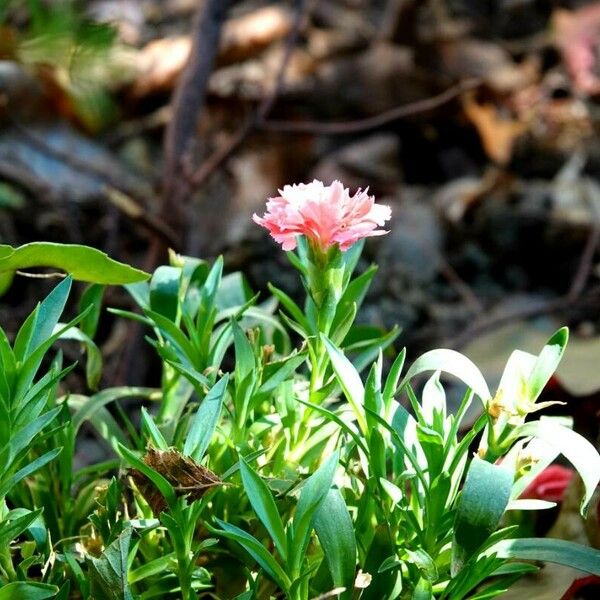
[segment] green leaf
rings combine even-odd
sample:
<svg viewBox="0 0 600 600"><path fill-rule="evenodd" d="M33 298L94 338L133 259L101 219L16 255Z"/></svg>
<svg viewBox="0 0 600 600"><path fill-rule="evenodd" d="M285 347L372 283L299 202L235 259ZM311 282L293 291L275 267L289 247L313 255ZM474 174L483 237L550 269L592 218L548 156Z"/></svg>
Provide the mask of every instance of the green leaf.
<svg viewBox="0 0 600 600"><path fill-rule="evenodd" d="M183 454L192 457L196 462L200 462L209 445L218 422L224 397L226 392L229 376L226 374L214 385L202 401L194 417L183 448Z"/></svg>
<svg viewBox="0 0 600 600"><path fill-rule="evenodd" d="M18 270L33 267L47 267L56 268L66 272L77 280L108 285L121 285L145 280L149 277L147 273L109 258L105 253L90 247L72 244L61 244L46 242L35 242L15 248L5 245L0 245L0 273L9 273Z"/></svg>
<svg viewBox="0 0 600 600"><path fill-rule="evenodd" d="M85 347L87 355L86 366L86 379L88 387L92 390L96 390L101 379L103 362L101 353L99 348L89 336L79 329L74 327L64 330L64 324L58 323L55 327L52 333L60 333L59 339L68 340L74 340L79 342Z"/></svg>
<svg viewBox="0 0 600 600"><path fill-rule="evenodd" d="M151 310L165 317L174 322L177 318L179 302L179 296L181 276L182 272L180 268L168 266L159 266L154 272L150 281L150 296L149 298Z"/></svg>
<svg viewBox="0 0 600 600"><path fill-rule="evenodd" d="M310 326L303 312L299 307L289 296L279 289L269 283L268 286L269 290L277 299L294 320L299 324L305 335L310 334Z"/></svg>
<svg viewBox="0 0 600 600"><path fill-rule="evenodd" d="M535 362L528 383L529 400L534 403L554 373L564 353L568 340L568 328L564 327L556 332L548 341L540 353Z"/></svg>
<svg viewBox="0 0 600 600"><path fill-rule="evenodd" d="M23 582L19 581L8 584L0 587L0 600L43 600L52 598L58 593L59 588L53 585L38 583Z"/></svg>
<svg viewBox="0 0 600 600"><path fill-rule="evenodd" d="M133 600L134 598L130 590L128 582L128 556L131 539L132 528L128 527L107 547L99 558L89 558L91 591L90 597L94 600Z"/></svg>
<svg viewBox="0 0 600 600"><path fill-rule="evenodd" d="M145 430L152 444L158 449L165 451L169 449L169 446L163 435L158 428L154 420L145 407L141 407L141 418L142 430Z"/></svg>
<svg viewBox="0 0 600 600"><path fill-rule="evenodd" d="M584 483L585 493L581 503L581 512L585 515L590 500L600 480L600 456L593 445L582 436L568 428L558 424L550 418L543 418L538 421L528 422L516 429L514 433L515 437L534 437L540 439L563 454L573 465L579 473Z"/></svg>
<svg viewBox="0 0 600 600"><path fill-rule="evenodd" d="M193 386L197 393L201 398L204 394L204 388L210 388L211 384L210 380L204 375L193 368L189 368L175 361L167 360L168 364L187 379Z"/></svg>
<svg viewBox="0 0 600 600"><path fill-rule="evenodd" d="M600 550L572 542L558 539L546 538L521 538L515 539L502 540L486 550L486 554L495 555L501 558L542 561L556 563L574 568L600 577Z"/></svg>
<svg viewBox="0 0 600 600"><path fill-rule="evenodd" d="M231 325L234 341L236 363L235 368L236 388L255 368L255 361L252 347L246 335L237 322L238 321L232 320Z"/></svg>
<svg viewBox="0 0 600 600"><path fill-rule="evenodd" d="M388 375L386 381L383 392L383 402L389 415L393 399L397 389L398 384L404 364L406 356L406 348L403 348L402 350L395 359L391 367Z"/></svg>
<svg viewBox="0 0 600 600"><path fill-rule="evenodd" d="M353 522L340 491L336 488L331 488L315 513L314 526L325 557L334 586L347 589L339 596L342 600L351 598L353 590L356 569L357 551Z"/></svg>
<svg viewBox="0 0 600 600"><path fill-rule="evenodd" d="M283 591L287 591L291 587L291 582L288 576L282 568L262 544L255 538L241 529L233 525L217 519L216 520L221 529L214 532L237 542L252 556L265 572Z"/></svg>
<svg viewBox="0 0 600 600"><path fill-rule="evenodd" d="M487 384L482 374L472 361L458 352L448 349L437 349L425 353L414 362L411 366L401 383L399 388L403 388L413 377L424 372L431 371L440 371L448 373L460 379L480 397L485 403L491 396Z"/></svg>
<svg viewBox="0 0 600 600"><path fill-rule="evenodd" d="M60 336L62 332L74 326L85 317L85 313L82 313L76 317L64 326L64 328L51 335L41 342L38 347L33 350L22 364L19 371L14 394L15 398L20 398L25 395L30 387L33 380L45 355Z"/></svg>
<svg viewBox="0 0 600 600"><path fill-rule="evenodd" d="M246 493L254 511L267 530L284 562L287 560L287 554L286 537L283 524L272 495L269 489L258 474L248 466L244 459L240 457L240 472L244 489Z"/></svg>
<svg viewBox="0 0 600 600"><path fill-rule="evenodd" d="M161 333L173 346L176 351L179 358L186 363L186 366L191 367L196 355L195 348L182 331L169 319L160 314L148 309L143 311L154 323Z"/></svg>
<svg viewBox="0 0 600 600"><path fill-rule="evenodd" d="M423 549L418 549L414 551L406 548L405 552L412 563L421 571L423 578L431 583L435 583L438 579L438 571L435 563L432 557Z"/></svg>
<svg viewBox="0 0 600 600"><path fill-rule="evenodd" d="M108 404L124 398L133 398L138 397L143 398L147 398L156 393L156 389L130 386L122 386L118 387L105 389L91 396L80 402L69 402L69 406L78 407L74 409L72 417L72 422L74 430L75 435L85 421L91 421L99 410ZM86 397L77 396L78 400Z"/></svg>
<svg viewBox="0 0 600 600"><path fill-rule="evenodd" d="M326 336L322 336L323 341L328 354L337 379L343 391L355 414L359 426L363 433L367 431L367 424L363 408L365 390L362 381L358 372L348 359Z"/></svg>
<svg viewBox="0 0 600 600"><path fill-rule="evenodd" d="M263 371L263 382L255 394L257 396L268 394L274 391L285 381L290 378L299 366L304 362L306 358L304 354L293 354L281 361L266 364Z"/></svg>
<svg viewBox="0 0 600 600"><path fill-rule="evenodd" d="M62 447L58 447L47 452L22 468L13 475L0 486L0 499L4 498L16 484L31 474L44 466L58 456L62 450Z"/></svg>
<svg viewBox="0 0 600 600"><path fill-rule="evenodd" d="M91 338L95 337L100 316L105 286L98 284L90 284L85 290L82 295L79 304L79 311L84 312L90 305L92 308L80 324L80 329Z"/></svg>
<svg viewBox="0 0 600 600"><path fill-rule="evenodd" d="M360 449L366 454L369 454L363 438L348 424L352 423L351 419L342 418L332 411L318 404L310 403L298 398L297 401L324 415L329 420L337 424L343 432L349 435ZM343 415L344 418L347 415Z"/></svg>
<svg viewBox="0 0 600 600"><path fill-rule="evenodd" d="M129 583L132 584L141 581L145 578L163 573L172 569L174 563L176 563L176 557L174 552L171 552L143 564L139 567L129 573Z"/></svg>
<svg viewBox="0 0 600 600"><path fill-rule="evenodd" d="M91 425L95 430L97 434L111 446L116 453L118 453L117 447L119 442L126 445L130 442L122 429L110 412L104 407L100 407L91 414L88 419ZM77 410L83 408L87 403L90 397L74 394L70 394L65 400L71 410Z"/></svg>
<svg viewBox="0 0 600 600"><path fill-rule="evenodd" d="M0 453L0 464L9 466L17 455L29 445L35 436L39 434L60 412L60 407L56 407L29 422L15 435L11 438L8 444L3 447Z"/></svg>
<svg viewBox="0 0 600 600"><path fill-rule="evenodd" d="M379 568L384 570L389 563L389 556L396 556L396 536L391 534L389 524L379 523L375 528L373 537L366 552L362 568L364 572L371 574L372 578L370 585L362 591L361 600L395 600L399 598L402 590L402 572L397 569L390 569L379 572Z"/></svg>
<svg viewBox="0 0 600 600"><path fill-rule="evenodd" d="M72 281L70 276L56 286L29 316L19 331L15 340L14 346L15 358L23 362L44 342L51 336L55 327L58 322L63 311L71 288Z"/></svg>
<svg viewBox="0 0 600 600"><path fill-rule="evenodd" d="M39 509L38 510L29 512L19 517L8 519L8 518L0 522L0 547L7 547L36 520L43 510Z"/></svg>
<svg viewBox="0 0 600 600"><path fill-rule="evenodd" d="M418 582L416 587L412 596L412 600L434 600L432 589L432 583L425 578L421 578Z"/></svg>
<svg viewBox="0 0 600 600"><path fill-rule="evenodd" d="M513 470L501 465L494 465L475 456L468 470L465 483L458 504L455 522L455 529L452 550L452 574L456 575L463 567L468 560L482 545L497 528L509 502L514 476Z"/></svg>
<svg viewBox="0 0 600 600"><path fill-rule="evenodd" d="M446 416L446 397L444 389L439 379L439 372L435 372L433 376L427 381L424 387L422 395L422 414L425 420L425 424L443 436L444 434L444 424Z"/></svg>
<svg viewBox="0 0 600 600"><path fill-rule="evenodd" d="M339 460L339 452L335 451L306 481L302 487L293 520L293 533L290 551L290 562L292 571L299 575L299 568L305 554L309 542L313 516L330 490Z"/></svg>

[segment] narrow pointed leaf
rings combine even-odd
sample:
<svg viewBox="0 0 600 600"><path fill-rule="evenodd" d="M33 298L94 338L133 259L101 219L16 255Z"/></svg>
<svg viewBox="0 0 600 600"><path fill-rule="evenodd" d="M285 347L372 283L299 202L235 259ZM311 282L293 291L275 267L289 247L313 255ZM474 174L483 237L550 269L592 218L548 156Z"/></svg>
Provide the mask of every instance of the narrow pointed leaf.
<svg viewBox="0 0 600 600"><path fill-rule="evenodd" d="M206 451L210 443L218 422L228 382L228 375L226 374L214 385L202 401L194 417L184 445L183 454L192 457L196 462L200 462Z"/></svg>
<svg viewBox="0 0 600 600"><path fill-rule="evenodd" d="M287 559L287 552L286 537L283 524L272 495L267 486L256 472L248 466L244 459L240 458L240 472L244 489L256 514L265 527L272 539L280 555L285 562Z"/></svg>
<svg viewBox="0 0 600 600"><path fill-rule="evenodd" d="M331 488L318 508L315 514L314 525L335 587L343 587L347 590L340 595L341 600L351 598L353 589L356 570L357 550L353 524L352 520L340 491L336 488Z"/></svg>

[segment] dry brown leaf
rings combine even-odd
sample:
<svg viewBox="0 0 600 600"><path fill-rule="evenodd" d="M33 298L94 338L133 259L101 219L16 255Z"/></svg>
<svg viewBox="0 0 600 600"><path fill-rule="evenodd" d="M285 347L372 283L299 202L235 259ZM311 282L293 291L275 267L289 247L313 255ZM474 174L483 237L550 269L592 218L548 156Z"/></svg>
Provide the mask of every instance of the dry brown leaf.
<svg viewBox="0 0 600 600"><path fill-rule="evenodd" d="M143 459L144 463L164 477L173 487L177 496L185 496L190 501L200 499L205 493L209 489L223 484L222 480L214 473L174 449L163 451L149 447ZM130 469L128 472L140 492L156 516L166 508L166 501L160 492L146 476L136 469Z"/></svg>
<svg viewBox="0 0 600 600"><path fill-rule="evenodd" d="M286 37L291 27L291 14L283 8L271 6L263 8L242 16L231 19L224 24L218 59L220 65L250 58L266 48L272 43ZM151 41L141 50L136 60L137 75L130 89L131 96L138 98L151 94L169 91L174 87L175 83L186 63L191 47L191 40L189 36L178 36Z"/></svg>
<svg viewBox="0 0 600 600"><path fill-rule="evenodd" d="M469 95L465 95L463 105L467 117L476 128L487 156L499 165L504 165L508 163L512 155L513 148L516 141L528 128L526 124L516 120L503 118L499 113L497 107L491 104L479 104Z"/></svg>
<svg viewBox="0 0 600 600"><path fill-rule="evenodd" d="M274 42L286 38L292 26L292 14L282 7L268 6L242 16L232 19L226 23L221 40L221 45L218 59L220 64L244 60L258 53Z"/></svg>

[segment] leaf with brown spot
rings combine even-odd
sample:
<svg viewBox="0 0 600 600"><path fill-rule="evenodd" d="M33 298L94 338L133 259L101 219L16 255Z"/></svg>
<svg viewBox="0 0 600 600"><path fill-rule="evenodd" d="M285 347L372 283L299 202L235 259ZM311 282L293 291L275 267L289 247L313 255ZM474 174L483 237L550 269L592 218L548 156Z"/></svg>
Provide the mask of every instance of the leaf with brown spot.
<svg viewBox="0 0 600 600"><path fill-rule="evenodd" d="M191 502L200 499L208 489L224 484L222 480L214 473L178 451L174 449L163 451L150 447L143 458L144 463L164 477L172 485L177 496L185 496ZM166 509L166 502L163 496L151 481L142 472L131 468L128 472L139 491L156 515Z"/></svg>

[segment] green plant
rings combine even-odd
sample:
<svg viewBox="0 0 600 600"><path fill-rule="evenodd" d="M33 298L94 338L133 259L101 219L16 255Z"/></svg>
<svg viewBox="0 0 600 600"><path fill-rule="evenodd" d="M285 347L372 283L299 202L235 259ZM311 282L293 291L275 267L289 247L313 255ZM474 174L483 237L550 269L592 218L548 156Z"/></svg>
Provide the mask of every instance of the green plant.
<svg viewBox="0 0 600 600"><path fill-rule="evenodd" d="M561 540L526 538L506 514L548 508L553 503L521 498L526 487L562 453L584 480L583 514L600 479L600 455L562 419L530 416L549 404L540 396L566 349L567 329L559 329L537 356L518 351L509 358L499 389L492 393L477 366L454 350L439 349L424 353L406 369L405 350L394 355L391 345L397 335L357 326L353 321L376 269L353 275L363 246L359 240L343 251L341 240L326 247L306 234L287 255L305 282L306 301L298 303L276 288L265 301L252 292L241 273L224 274L221 258L212 263L175 255L146 281L143 273L112 262L90 249L77 249L80 260L69 262L69 250L57 245L51 254L9 249L0 258L0 274L45 263L91 283L82 296L79 315L64 325L59 325L72 283L70 276L58 285L25 322L13 342L0 334L1 464L7 465L0 474L0 597L105 599L194 598L309 600L320 596L367 600L393 599L481 600L498 596L524 574L537 570L536 560L555 562L600 575L600 551ZM113 315L142 322L161 363L160 389L125 387L96 390L101 363L93 340L103 298L100 284L124 283L140 312L112 310ZM69 394L63 380L74 366L63 367L60 351L52 360L43 358L60 338L85 347L88 393ZM75 470L74 461L85 424L105 445L107 460ZM449 376L465 389L458 411L448 412L445 388ZM119 401L137 396L145 401L139 412L124 412ZM466 414L473 403L480 403L479 417L466 428Z"/></svg>
<svg viewBox="0 0 600 600"><path fill-rule="evenodd" d="M61 105L84 126L93 131L100 129L114 118L117 113L117 108L109 92L117 79L124 77L125 65L119 54L116 31L111 25L94 22L86 15L81 3L74 0L58 0L48 3L38 0L4 0L0 6L0 33L4 39L0 43L0 56L18 61L29 69L44 69L46 77L51 76L58 90L64 95ZM27 16L26 24L17 30L10 29L10 16L17 9Z"/></svg>

